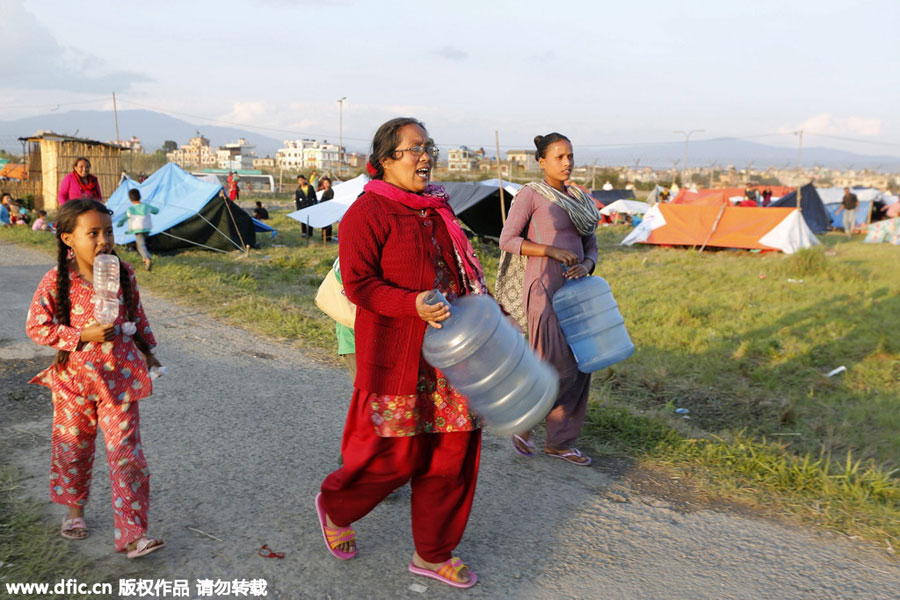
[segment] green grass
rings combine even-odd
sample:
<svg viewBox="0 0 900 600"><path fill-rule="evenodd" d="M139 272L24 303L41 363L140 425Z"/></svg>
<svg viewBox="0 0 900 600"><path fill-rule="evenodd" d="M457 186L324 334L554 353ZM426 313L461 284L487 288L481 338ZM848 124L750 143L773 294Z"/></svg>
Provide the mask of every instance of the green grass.
<svg viewBox="0 0 900 600"><path fill-rule="evenodd" d="M900 547L900 348L896 324L900 318L900 247L864 244L835 235L819 236L824 245L795 254L714 251L618 246L628 229L622 226L599 229L600 261L596 273L610 282L638 351L631 359L595 375L584 439L600 451L624 452L650 462L697 473L720 491L783 509L836 529ZM208 310L211 314L303 347L328 360L335 356L334 324L312 304L315 291L337 253L337 245L305 244L296 223L273 211L272 225L280 231L276 239L246 257L238 253L224 255L196 249L156 259L152 273L138 272L141 286ZM2 230L0 238L52 248L50 237L17 230ZM475 244L492 287L499 253L494 246ZM828 379L824 374L843 364L848 372ZM689 421L674 412L675 407L690 409ZM139 265L138 255L125 252L123 258Z"/></svg>
<svg viewBox="0 0 900 600"><path fill-rule="evenodd" d="M113 574L93 564L78 553L72 552L71 543L58 536L58 525L49 525L41 513L41 506L34 502L23 499L19 486L19 474L11 466L0 466L0 564L0 587L4 583L47 583L54 584L65 579L77 578L80 582L89 584L117 581ZM41 598L79 598L88 596L57 595L41 595ZM90 598L111 597L95 595Z"/></svg>

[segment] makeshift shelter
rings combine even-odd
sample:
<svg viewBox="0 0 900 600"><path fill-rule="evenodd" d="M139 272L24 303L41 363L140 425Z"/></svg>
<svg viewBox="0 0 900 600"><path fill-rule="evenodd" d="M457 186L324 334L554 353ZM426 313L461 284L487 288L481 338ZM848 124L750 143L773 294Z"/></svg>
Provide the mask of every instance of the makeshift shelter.
<svg viewBox="0 0 900 600"><path fill-rule="evenodd" d="M27 174L26 165L23 163L12 163L8 162L0 168L0 179L23 181L27 179Z"/></svg>
<svg viewBox="0 0 900 600"><path fill-rule="evenodd" d="M370 179L364 174L333 186L334 196L330 201L318 203L312 206L289 213L288 217L314 228L324 228L341 220L349 207L363 191L364 186Z"/></svg>
<svg viewBox="0 0 900 600"><path fill-rule="evenodd" d="M199 180L172 163L168 163L141 183L128 179L124 180L109 198L106 205L113 213L114 232L116 241L121 244L134 242L134 235L126 233L127 221L120 227L116 223L125 214L130 203L127 191L138 188L143 202L160 209L158 214L152 215L152 227L149 240L153 250L164 251L193 246L222 251L243 250L248 246L255 247L255 232L251 217L243 209L223 196L221 185Z"/></svg>
<svg viewBox="0 0 900 600"><path fill-rule="evenodd" d="M817 234L826 233L831 222L831 218L813 184L809 183L801 187L801 211L806 224L813 233ZM797 208L797 189L771 203L767 208Z"/></svg>
<svg viewBox="0 0 900 600"><path fill-rule="evenodd" d="M779 250L787 254L795 253L798 249L820 244L798 211L788 208L778 208L690 205L656 204L647 211L642 221L620 244L629 246L635 243L643 243L661 245L699 246L768 250Z"/></svg>
<svg viewBox="0 0 900 600"><path fill-rule="evenodd" d="M58 206L57 201L59 185L64 176L72 171L74 162L78 157L86 157L91 163L91 174L98 178L102 194L105 198L118 186L121 170L121 147L92 140L45 132L31 137L19 138L20 142L25 142L27 171L27 179L7 191L17 196L32 194L35 200L35 207L53 211Z"/></svg>
<svg viewBox="0 0 900 600"><path fill-rule="evenodd" d="M897 197L874 188L852 188L852 193L856 194L859 202L856 210L855 223L857 227L861 226L866 223L869 218L871 204L871 221L877 221L886 217L890 218L884 209L897 202ZM831 227L836 228L843 228L843 212L838 214L844 194L844 188L836 187L816 189L831 218Z"/></svg>
<svg viewBox="0 0 900 600"><path fill-rule="evenodd" d="M497 180L493 180L493 186L488 182L467 183L457 182L434 182L444 187L450 197L450 204L459 219L470 229L478 235L492 237L499 237L502 227L499 202L501 194ZM287 214L289 217L314 228L323 228L340 221L349 207L362 192L369 179L365 174L334 186L334 199ZM511 203L516 184L504 183L503 199L507 212Z"/></svg>
<svg viewBox="0 0 900 600"><path fill-rule="evenodd" d="M870 243L890 243L896 245L900 245L900 217L885 220L870 224L865 238L863 242Z"/></svg>
<svg viewBox="0 0 900 600"><path fill-rule="evenodd" d="M450 197L450 204L457 217L472 231L480 236L486 237L499 238L503 226L501 213L500 202L503 202L505 212L508 214L514 196L504 187L501 199L501 193L499 185L485 185L481 183L455 182L438 183L444 188Z"/></svg>
<svg viewBox="0 0 900 600"><path fill-rule="evenodd" d="M616 189L608 190L598 189L590 191L589 195L593 198L598 209L601 209L616 201L620 200L635 199L634 190Z"/></svg>
<svg viewBox="0 0 900 600"><path fill-rule="evenodd" d="M649 210L650 205L644 202L633 200L617 200L599 210L602 215L610 215L614 213L619 214L644 214Z"/></svg>

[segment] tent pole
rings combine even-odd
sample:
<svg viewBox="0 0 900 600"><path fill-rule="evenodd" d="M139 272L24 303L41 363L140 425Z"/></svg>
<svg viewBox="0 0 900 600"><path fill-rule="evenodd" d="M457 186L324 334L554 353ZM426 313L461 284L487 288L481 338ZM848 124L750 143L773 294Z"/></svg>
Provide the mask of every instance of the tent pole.
<svg viewBox="0 0 900 600"><path fill-rule="evenodd" d="M866 222L867 230L871 222L872 215L874 203L875 202L874 197L873 199L869 201L869 205Z"/></svg>
<svg viewBox="0 0 900 600"><path fill-rule="evenodd" d="M506 213L504 201L502 170L500 160L499 138L499 134L498 130L495 130L495 139L497 163L499 194L501 218L501 223L505 226L506 217Z"/></svg>
<svg viewBox="0 0 900 600"><path fill-rule="evenodd" d="M718 226L723 214L725 209L728 204L729 200L723 200L721 207L715 220L712 228L705 240L698 253L702 253Z"/></svg>

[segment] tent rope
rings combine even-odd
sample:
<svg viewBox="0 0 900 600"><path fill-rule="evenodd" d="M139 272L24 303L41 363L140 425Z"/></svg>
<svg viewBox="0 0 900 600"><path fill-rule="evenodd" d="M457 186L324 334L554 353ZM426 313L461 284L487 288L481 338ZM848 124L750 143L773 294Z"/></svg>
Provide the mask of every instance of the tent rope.
<svg viewBox="0 0 900 600"><path fill-rule="evenodd" d="M227 210L240 240L242 246L241 250L246 251L247 247L243 239L239 228L234 217L230 208L228 199L223 199Z"/></svg>
<svg viewBox="0 0 900 600"><path fill-rule="evenodd" d="M212 222L205 218L202 214L198 212L197 215L198 216L212 227L230 242L235 246L235 248L241 251L244 251L244 248L240 246L231 238L217 227Z"/></svg>
<svg viewBox="0 0 900 600"><path fill-rule="evenodd" d="M184 242L211 250L226 254L230 253L227 251L209 246L171 234L165 231L159 233L159 235L165 235Z"/></svg>

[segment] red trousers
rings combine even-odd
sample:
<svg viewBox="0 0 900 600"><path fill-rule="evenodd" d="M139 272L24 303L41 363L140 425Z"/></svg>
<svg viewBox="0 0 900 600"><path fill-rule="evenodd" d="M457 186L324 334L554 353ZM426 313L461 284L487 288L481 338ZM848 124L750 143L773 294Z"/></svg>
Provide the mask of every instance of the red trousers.
<svg viewBox="0 0 900 600"><path fill-rule="evenodd" d="M354 390L342 443L343 466L325 479L321 487L325 511L336 525L344 527L364 517L389 494L409 481L412 489L411 503L412 529L416 551L425 561L439 563L451 558L451 553L461 540L472 506L478 472L481 444L481 431L423 434L410 437L378 437L371 422L366 393Z"/></svg>
<svg viewBox="0 0 900 600"><path fill-rule="evenodd" d="M53 421L50 482L51 502L69 506L84 506L88 501L93 465L95 440L98 426L103 432L112 488L112 499L114 514L114 540L117 551L123 551L127 544L144 536L147 531L149 500L149 470L141 447L138 402L117 404L79 397L69 401L60 395L53 395L54 412Z"/></svg>

